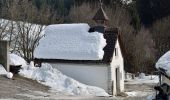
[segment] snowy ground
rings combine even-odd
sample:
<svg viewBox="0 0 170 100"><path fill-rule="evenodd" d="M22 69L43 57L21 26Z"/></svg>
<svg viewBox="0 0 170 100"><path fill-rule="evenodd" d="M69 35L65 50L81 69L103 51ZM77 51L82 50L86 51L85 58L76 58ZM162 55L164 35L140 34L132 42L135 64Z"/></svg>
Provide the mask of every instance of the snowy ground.
<svg viewBox="0 0 170 100"><path fill-rule="evenodd" d="M154 75L151 75L147 76L143 75L142 77L135 77L135 79L131 80L126 80L125 85L126 90L125 94L126 92L129 96L130 97L145 97L145 100L146 100L146 99L148 96L153 94L154 92L155 94L154 86L156 86L158 84L159 80L158 76Z"/></svg>
<svg viewBox="0 0 170 100"><path fill-rule="evenodd" d="M144 76L144 78L135 77L135 79L131 80L132 79L128 80L124 80L126 81L126 84L148 84L146 83L150 84L155 83L155 84L159 82L158 76L154 75L150 75L148 76Z"/></svg>

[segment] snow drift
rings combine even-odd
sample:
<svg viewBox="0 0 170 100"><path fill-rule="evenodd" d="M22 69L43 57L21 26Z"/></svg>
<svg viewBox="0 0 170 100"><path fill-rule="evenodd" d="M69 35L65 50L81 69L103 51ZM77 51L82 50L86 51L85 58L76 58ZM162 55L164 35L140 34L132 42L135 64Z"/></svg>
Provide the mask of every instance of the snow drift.
<svg viewBox="0 0 170 100"><path fill-rule="evenodd" d="M6 71L4 67L0 64L0 75L6 75L7 78L11 79L13 77L13 73L9 72Z"/></svg>
<svg viewBox="0 0 170 100"><path fill-rule="evenodd" d="M64 75L59 71L57 69L51 68L53 67L49 64L41 64L43 65L39 68L33 66L35 65L31 64L30 65L25 67L22 69L21 69L19 74L25 77L30 78L36 80L41 83L45 85L49 86L55 91L59 91L63 92L63 91L71 95L76 95L87 96L91 95L92 96L110 96L104 91L106 90L97 87L91 86L86 85L79 82L71 78Z"/></svg>
<svg viewBox="0 0 170 100"><path fill-rule="evenodd" d="M16 66L20 65L25 66L27 65L25 60L21 57L17 55L12 53L13 54L9 54L9 59L10 57L9 61L10 59L10 65Z"/></svg>
<svg viewBox="0 0 170 100"><path fill-rule="evenodd" d="M4 75L7 74L7 73L4 67L0 64L0 75Z"/></svg>
<svg viewBox="0 0 170 100"><path fill-rule="evenodd" d="M106 40L104 38L102 33L94 32L90 33L88 32L90 28L88 24L59 24L55 25L51 25L46 27L45 30L45 37L42 38L39 45L35 50L34 54L35 58L54 59L76 60L99 60L103 58L104 53L103 48L104 48L106 44Z"/></svg>

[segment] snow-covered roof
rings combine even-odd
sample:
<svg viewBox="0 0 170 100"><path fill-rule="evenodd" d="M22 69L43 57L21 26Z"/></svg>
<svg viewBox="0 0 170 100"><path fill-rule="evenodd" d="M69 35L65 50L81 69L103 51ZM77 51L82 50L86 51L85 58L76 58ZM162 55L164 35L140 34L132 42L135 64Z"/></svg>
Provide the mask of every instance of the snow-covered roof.
<svg viewBox="0 0 170 100"><path fill-rule="evenodd" d="M169 51L166 53L161 57L160 58L156 64L156 68L158 68L169 69L170 71L170 51Z"/></svg>
<svg viewBox="0 0 170 100"><path fill-rule="evenodd" d="M108 22L109 19L102 7L100 7L93 18L93 20L107 20Z"/></svg>
<svg viewBox="0 0 170 100"><path fill-rule="evenodd" d="M170 51L169 51L166 53L161 57L160 58L156 64L156 68L158 69L161 68L165 70L167 75L170 77Z"/></svg>
<svg viewBox="0 0 170 100"><path fill-rule="evenodd" d="M102 33L97 32L93 32L89 33L90 26L87 24L81 23L79 24L62 24L50 25L45 28L45 35L40 41L38 46L35 50L34 52L34 56L35 58L44 59L54 59L73 60L99 60L103 59L104 52L103 49L106 45L106 41L104 38Z"/></svg>

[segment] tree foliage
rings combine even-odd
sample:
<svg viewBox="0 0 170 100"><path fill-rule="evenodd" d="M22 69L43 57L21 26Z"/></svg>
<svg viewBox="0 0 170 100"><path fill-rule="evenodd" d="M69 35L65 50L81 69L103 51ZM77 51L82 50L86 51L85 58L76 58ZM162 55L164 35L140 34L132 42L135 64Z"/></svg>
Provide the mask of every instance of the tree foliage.
<svg viewBox="0 0 170 100"><path fill-rule="evenodd" d="M151 24L158 19L162 19L160 18L170 15L170 0L136 0L137 8L141 18L141 21L147 26L153 25Z"/></svg>
<svg viewBox="0 0 170 100"><path fill-rule="evenodd" d="M151 33L153 34L153 39L154 39L157 51L156 54L156 59L157 59L161 56L166 52L169 50L170 50L170 29L169 31L170 27L170 16L169 16L167 17L166 17L156 21L153 25L151 29Z"/></svg>

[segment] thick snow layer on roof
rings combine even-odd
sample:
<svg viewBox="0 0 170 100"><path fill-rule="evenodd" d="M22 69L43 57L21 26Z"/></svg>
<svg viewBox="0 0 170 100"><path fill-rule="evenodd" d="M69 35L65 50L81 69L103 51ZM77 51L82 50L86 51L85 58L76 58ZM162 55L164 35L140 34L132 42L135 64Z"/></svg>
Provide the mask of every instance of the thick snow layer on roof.
<svg viewBox="0 0 170 100"><path fill-rule="evenodd" d="M34 54L35 58L54 59L77 60L99 60L103 58L104 53L103 48L104 48L106 44L106 40L104 38L102 33L94 32L90 33L88 32L90 28L88 24L58 24L56 25L51 25L46 27L45 32L45 37L43 37L40 41L40 42L39 46L35 49Z"/></svg>
<svg viewBox="0 0 170 100"><path fill-rule="evenodd" d="M91 96L110 96L104 91L106 90L97 87L91 86L86 85L79 82L61 73L61 72L54 68L49 64L41 64L43 65L39 68L40 67L34 67L34 64L32 63L28 66L22 67L24 68L20 70L19 74L25 77L33 79L38 81L39 82L52 88L53 91L56 91L65 92L71 95Z"/></svg>
<svg viewBox="0 0 170 100"><path fill-rule="evenodd" d="M168 74L169 77L170 75L170 51L169 51L166 53L161 57L160 58L156 64L156 68L160 68L165 69L167 74Z"/></svg>
<svg viewBox="0 0 170 100"><path fill-rule="evenodd" d="M24 66L27 65L25 60L21 57L15 54L9 54L10 61L10 65L16 66L20 65Z"/></svg>
<svg viewBox="0 0 170 100"><path fill-rule="evenodd" d="M162 69L170 70L170 51L169 51L166 53L161 57L160 58L156 64L156 68L164 68Z"/></svg>

